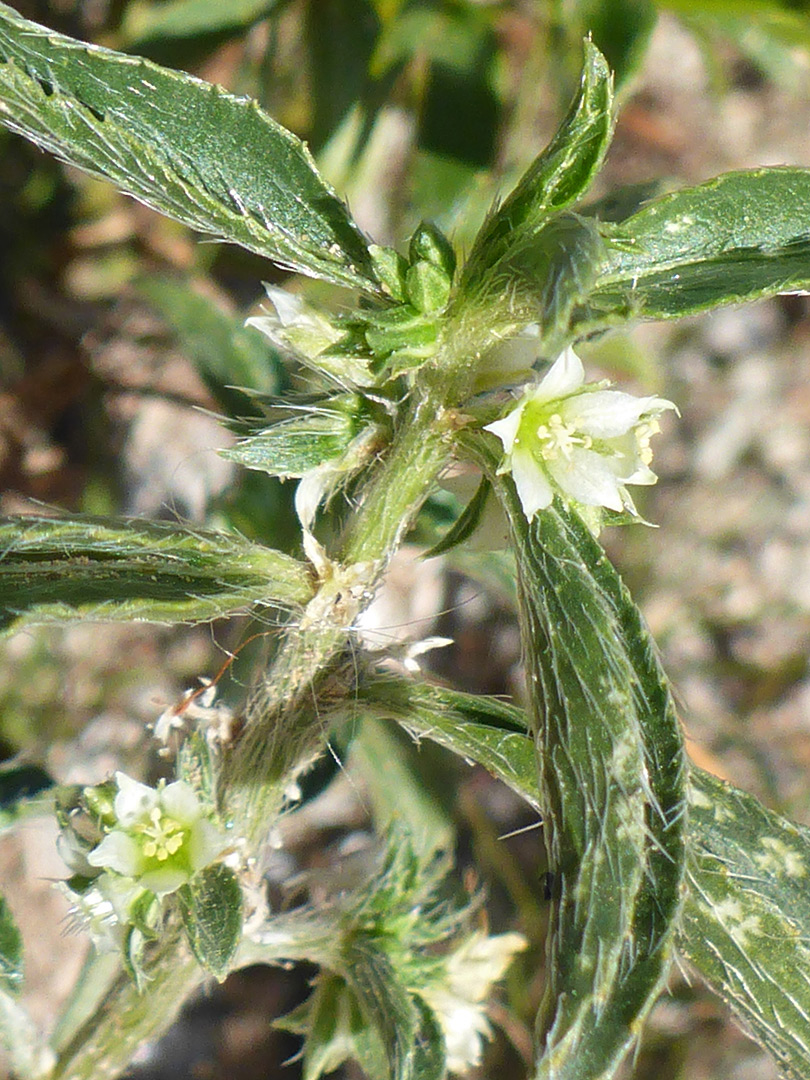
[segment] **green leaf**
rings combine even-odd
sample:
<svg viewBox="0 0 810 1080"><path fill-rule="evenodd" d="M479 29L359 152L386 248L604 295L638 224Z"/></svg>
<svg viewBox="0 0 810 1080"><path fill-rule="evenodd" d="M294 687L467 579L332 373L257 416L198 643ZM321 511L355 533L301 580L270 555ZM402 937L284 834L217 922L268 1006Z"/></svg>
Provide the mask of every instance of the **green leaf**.
<svg viewBox="0 0 810 1080"><path fill-rule="evenodd" d="M219 0L170 0L159 5L138 3L128 4L122 38L125 45L136 46L152 42L162 43L169 39L180 39L203 35L241 32L271 11L277 4L279 0L228 0L227 4Z"/></svg>
<svg viewBox="0 0 810 1080"><path fill-rule="evenodd" d="M275 1026L303 1036L303 1080L317 1080L320 1076L331 1073L350 1060L355 1060L369 1077L382 1077L386 1075L387 1065L384 1045L375 1028L369 1025L354 994L343 978L325 971L318 974L313 992L303 1004L276 1022Z"/></svg>
<svg viewBox="0 0 810 1080"><path fill-rule="evenodd" d="M22 986L23 974L23 952L22 939L12 914L4 898L0 895L0 992L7 994L18 995Z"/></svg>
<svg viewBox="0 0 810 1080"><path fill-rule="evenodd" d="M726 174L701 185L662 196L615 227L602 226L610 243L610 253L600 272L598 284L577 316L580 331L629 319L677 318L717 306L810 287L810 227L806 213L810 192L810 169L782 167Z"/></svg>
<svg viewBox="0 0 810 1080"><path fill-rule="evenodd" d="M680 909L685 861L685 774L682 736L669 691L641 617L601 547L580 519L558 501L528 524L512 481L501 478L500 494L510 520L517 554L522 641L526 654L531 720L536 736L542 813L550 869L558 883L549 940L549 978L538 1023L544 1042L536 1080L590 1075L612 1077L637 1037L639 1027L658 996L669 967L674 931Z"/></svg>
<svg viewBox="0 0 810 1080"><path fill-rule="evenodd" d="M301 272L381 297L365 241L340 200L317 173L306 146L253 103L185 74L54 33L20 17L5 4L0 4L0 122L63 159L107 179L135 198L197 230L222 237Z"/></svg>
<svg viewBox="0 0 810 1080"><path fill-rule="evenodd" d="M528 721L524 710L493 698L459 692L414 681L382 677L362 683L357 692L365 715L394 719L417 739L428 738L468 760L480 764L504 782L534 807L539 807L537 768L532 741L528 736Z"/></svg>
<svg viewBox="0 0 810 1080"><path fill-rule="evenodd" d="M293 608L306 603L313 593L307 567L288 556L232 535L137 519L108 520L85 517L26 517L0 519L0 630L15 630L29 624L85 619L172 622L209 620L254 603Z"/></svg>
<svg viewBox="0 0 810 1080"><path fill-rule="evenodd" d="M476 238L468 260L463 269L460 290L463 295L477 291L483 278L514 244L527 245L532 234L553 214L562 210L581 198L598 172L611 139L613 125L612 80L606 61L592 42L586 40L584 64L579 92L552 141L533 163L501 206L493 211Z"/></svg>
<svg viewBox="0 0 810 1080"><path fill-rule="evenodd" d="M342 456L363 427L362 399L357 395L345 395L315 406L301 416L282 421L240 441L233 447L220 451L221 456L248 468L285 478L299 478L318 466Z"/></svg>
<svg viewBox="0 0 810 1080"><path fill-rule="evenodd" d="M689 805L686 897L677 934L677 946L766 1051L771 1052L787 1080L804 1080L810 1039L810 984L805 974L810 970L810 892L806 886L810 865L810 829L792 823L764 807L758 800L692 765L687 788ZM495 699L461 693L410 681L387 678L362 687L363 707L397 720L417 738L428 738L486 768L534 806L538 805L536 759L524 711Z"/></svg>
<svg viewBox="0 0 810 1080"><path fill-rule="evenodd" d="M473 534L481 519L491 490L491 486L487 478L483 478L474 494L454 523L441 539L421 556L425 559L432 558L451 550L464 542Z"/></svg>
<svg viewBox="0 0 810 1080"><path fill-rule="evenodd" d="M810 1053L810 829L792 823L764 807L755 798L693 767L690 778L690 854L687 877L689 888L677 944L705 980L726 1001L746 1029L773 1055L783 1076L789 1080L806 1080Z"/></svg>
<svg viewBox="0 0 810 1080"><path fill-rule="evenodd" d="M242 931L242 895L241 888L232 869L216 863L198 872L188 884L181 886L177 894L180 909L189 944L195 957L203 968L220 980L224 979L240 942Z"/></svg>

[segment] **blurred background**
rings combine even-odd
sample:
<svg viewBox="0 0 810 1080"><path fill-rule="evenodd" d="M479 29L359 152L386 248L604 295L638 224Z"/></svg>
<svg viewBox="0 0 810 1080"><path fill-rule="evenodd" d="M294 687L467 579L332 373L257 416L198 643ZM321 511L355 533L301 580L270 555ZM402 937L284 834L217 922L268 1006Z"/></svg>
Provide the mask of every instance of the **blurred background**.
<svg viewBox="0 0 810 1080"><path fill-rule="evenodd" d="M621 109L614 143L593 198L627 184L650 184L650 194L734 169L781 164L810 165L810 4L799 0L681 0L663 4L621 0L14 0L19 13L71 35L178 67L258 100L276 119L306 139L320 167L375 242L401 245L422 218L437 222L464 252L493 199L506 192L548 139L577 85L583 35L590 30L616 71ZM131 514L226 527L293 552L299 541L289 522L292 486L234 468L215 453L232 438L215 417L246 414L251 402L233 386L280 393L289 377L281 357L243 319L258 310L264 280L283 285L288 276L254 255L198 237L0 130L0 513L19 514L48 507L95 514ZM643 493L642 514L659 528L608 529L603 539L647 617L676 690L694 759L797 820L810 823L810 308L805 297L782 297L696 319L644 326L582 347L591 370L676 401L682 418L668 418L655 450L659 486ZM80 626L19 632L0 651L0 758L37 767L61 783L97 783L119 767L151 779L163 770L147 726L257 631L247 617L199 627ZM490 777L433 747L400 748L457 832L457 872L470 891L483 888L491 932L519 929L530 941L492 1002L493 1040L477 1076L523 1077L530 1070L532 1019L541 993L544 925L542 838L530 809ZM376 649L442 634L455 643L423 658L423 666L459 689L521 697L522 680L508 559L474 552L419 562L409 546L357 636ZM298 1041L272 1024L305 997L313 971L255 966L189 1004L172 1032L132 1068L138 1080L298 1077ZM27 1002L47 1027L77 976L85 943L64 923L66 906L50 880L65 876L49 822L32 822L0 839L0 881L27 940ZM626 1075L643 1080L771 1080L776 1070L687 969L676 971ZM336 739L334 755L309 779L301 808L284 820L267 876L271 895L280 907L329 890L343 861L370 841L363 787ZM262 638L246 644L219 683L223 701L238 701L262 657ZM436 492L420 519L412 541L429 544L459 509L452 493ZM347 297L311 282L295 285L317 302L345 306Z"/></svg>

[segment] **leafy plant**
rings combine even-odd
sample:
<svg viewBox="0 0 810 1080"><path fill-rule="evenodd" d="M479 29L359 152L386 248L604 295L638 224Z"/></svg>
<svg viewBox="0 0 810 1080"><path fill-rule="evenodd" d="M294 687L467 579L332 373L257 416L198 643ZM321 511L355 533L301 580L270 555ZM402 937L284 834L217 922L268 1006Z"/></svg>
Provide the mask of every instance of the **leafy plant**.
<svg viewBox="0 0 810 1080"><path fill-rule="evenodd" d="M0 590L3 631L43 622L98 618L173 623L208 619L252 605L277 623L274 651L236 717L196 693L163 715L158 733L183 729L172 782L150 787L119 772L114 782L43 794L59 819L74 916L117 961L96 1001L79 1016L69 1011L50 1047L41 1040L17 999L22 976L22 943L7 906L0 901L0 1026L19 1076L93 1077L123 1069L141 1044L164 1031L183 999L210 974L220 979L245 963L307 960L321 966L312 997L282 1022L304 1038L304 1075L313 1079L354 1058L372 1077L435 1078L463 1071L480 1057L486 995L524 943L516 933L488 936L477 922L477 901L448 884L453 830L415 781L409 802L371 781L380 842L364 880L284 914L270 911L256 868L259 849L330 736L357 729L350 749L373 779L381 759L406 773L408 758L391 736L393 723L486 766L541 812L552 895L546 981L538 1022L536 1080L613 1077L628 1055L680 949L790 1077L810 1076L806 964L808 836L805 831L688 764L670 689L642 617L597 540L602 526L639 519L627 486L653 483L650 442L668 402L586 383L574 343L638 319L674 318L726 304L810 287L806 217L810 170L782 167L730 174L602 219L599 205L583 203L610 144L614 121L613 80L602 52L588 39L579 91L552 141L479 228L464 262L436 225L421 223L404 252L369 242L300 141L255 104L183 73L46 31L0 3L0 119L7 127L185 224L344 290L339 314L278 286L268 286L271 309L250 321L274 346L268 369L240 337L238 377L256 370L263 384L235 391L203 342L203 371L240 437L226 457L269 478L295 478L300 541L293 555L237 533L141 521L37 514L3 521ZM480 469L482 485L434 551L464 547L496 501L508 524L528 685L526 710L386 674L372 656L358 654L352 629L450 461ZM376 57L382 69L400 54L393 31ZM177 293L179 327L187 326L194 302ZM280 354L299 388L285 393ZM254 19L272 6L253 4L240 17ZM165 5L163 22L170 22L186 4ZM540 382L532 370L540 360L551 364ZM528 382L516 404L508 390Z"/></svg>

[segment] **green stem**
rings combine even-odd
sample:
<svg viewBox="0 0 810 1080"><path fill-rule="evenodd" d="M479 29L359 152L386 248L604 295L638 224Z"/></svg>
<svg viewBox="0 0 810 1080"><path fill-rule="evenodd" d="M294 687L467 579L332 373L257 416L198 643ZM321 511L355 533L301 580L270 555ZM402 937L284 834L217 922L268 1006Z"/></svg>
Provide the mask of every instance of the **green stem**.
<svg viewBox="0 0 810 1080"><path fill-rule="evenodd" d="M184 944L178 931L168 931L157 945L147 964L148 989L140 994L130 976L122 971L111 986L101 1006L79 1029L59 1056L50 1080L106 1080L122 1074L139 1047L149 1040L158 1037L173 1021L181 1006L204 979L204 975Z"/></svg>
<svg viewBox="0 0 810 1080"><path fill-rule="evenodd" d="M322 717L331 702L347 697L354 687L355 669L349 643L357 617L369 603L389 561L450 456L456 421L449 405L458 401L469 378L460 344L447 349L447 364L437 365L412 392L412 399L390 450L371 477L354 520L347 531L340 562L330 563L322 575L320 586L298 623L285 636L273 665L254 690L248 702L243 733L225 760L220 783L220 803L236 834L246 839L248 856L254 855L281 809L288 786L322 752L326 736ZM180 1004L203 977L178 934L164 941L150 962L149 981L140 995L123 975L101 1009L88 1020L59 1059L53 1080L80 1080L111 1076L122 1070L138 1046L156 1037L170 1025Z"/></svg>

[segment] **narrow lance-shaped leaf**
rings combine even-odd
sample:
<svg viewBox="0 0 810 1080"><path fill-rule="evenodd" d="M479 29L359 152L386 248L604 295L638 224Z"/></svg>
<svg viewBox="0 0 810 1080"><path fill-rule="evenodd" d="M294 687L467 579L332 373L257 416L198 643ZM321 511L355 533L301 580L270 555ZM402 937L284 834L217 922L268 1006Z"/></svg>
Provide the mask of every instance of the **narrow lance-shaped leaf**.
<svg viewBox="0 0 810 1080"><path fill-rule="evenodd" d="M53 1065L53 1055L41 1033L36 1028L27 1012L17 999L22 985L23 973L23 952L22 939L9 907L4 898L0 896L0 1044L7 1052L16 1075L34 1080L47 1074Z"/></svg>
<svg viewBox="0 0 810 1080"><path fill-rule="evenodd" d="M541 513L528 526L511 481L500 486L517 544L522 637L526 654L533 729L536 734L544 831L551 872L560 877L550 936L550 976L539 1021L545 1038L537 1080L588 1075L611 1077L637 1036L640 1023L654 1003L668 971L674 929L679 912L684 861L684 779L682 737L671 698L638 613L607 558L582 522L560 504Z"/></svg>
<svg viewBox="0 0 810 1080"><path fill-rule="evenodd" d="M601 270L598 283L575 319L580 331L633 319L677 318L717 306L810 288L810 224L807 209L810 198L810 169L782 167L726 174L703 184L660 197L616 226L601 226L609 244L609 255Z"/></svg>
<svg viewBox="0 0 810 1080"><path fill-rule="evenodd" d="M689 822L688 829L687 891L676 939L676 945L766 1051L771 1052L787 1080L804 1080L810 1049L810 896L806 882L810 869L810 831L765 808L758 800L692 765L688 775ZM368 682L360 691L363 712L395 719L417 738L429 738L487 769L536 807L539 799L534 748L524 710L497 700L389 677Z"/></svg>
<svg viewBox="0 0 810 1080"><path fill-rule="evenodd" d="M260 109L256 102L237 97L189 75L63 36L22 18L8 6L0 3L0 122L59 157L113 183L142 202L198 230L224 238L304 273L382 297L365 241L342 202L319 175L304 144Z"/></svg>
<svg viewBox="0 0 810 1080"><path fill-rule="evenodd" d="M613 1076L658 994L669 967L673 935L680 908L685 859L685 785L682 737L668 688L640 615L604 552L581 520L558 500L528 523L511 478L494 476L498 455L481 437L468 436L464 444L488 471L509 519L517 561L521 634L526 658L531 722L537 745L540 804L550 868L555 877L555 900L548 949L548 980L538 1023L542 1044L536 1080Z"/></svg>
<svg viewBox="0 0 810 1080"><path fill-rule="evenodd" d="M460 292L464 295L476 290L481 280L511 247L515 241L522 243L552 215L568 207L583 195L598 171L610 142L614 119L611 75L604 57L591 41L586 41L584 64L579 91L554 138L529 168L502 205L494 209L477 236L462 274Z"/></svg>
<svg viewBox="0 0 810 1080"><path fill-rule="evenodd" d="M168 622L209 620L254 603L285 607L304 605L312 595L311 579L305 566L289 556L233 535L135 519L107 520L79 517L25 517L0 519L0 630L18 629L26 624L87 619Z"/></svg>
<svg viewBox="0 0 810 1080"><path fill-rule="evenodd" d="M689 888L678 945L713 989L729 1004L735 1015L774 1058L786 1080L806 1080L810 1055L810 830L788 821L761 805L755 798L696 769L691 770Z"/></svg>

